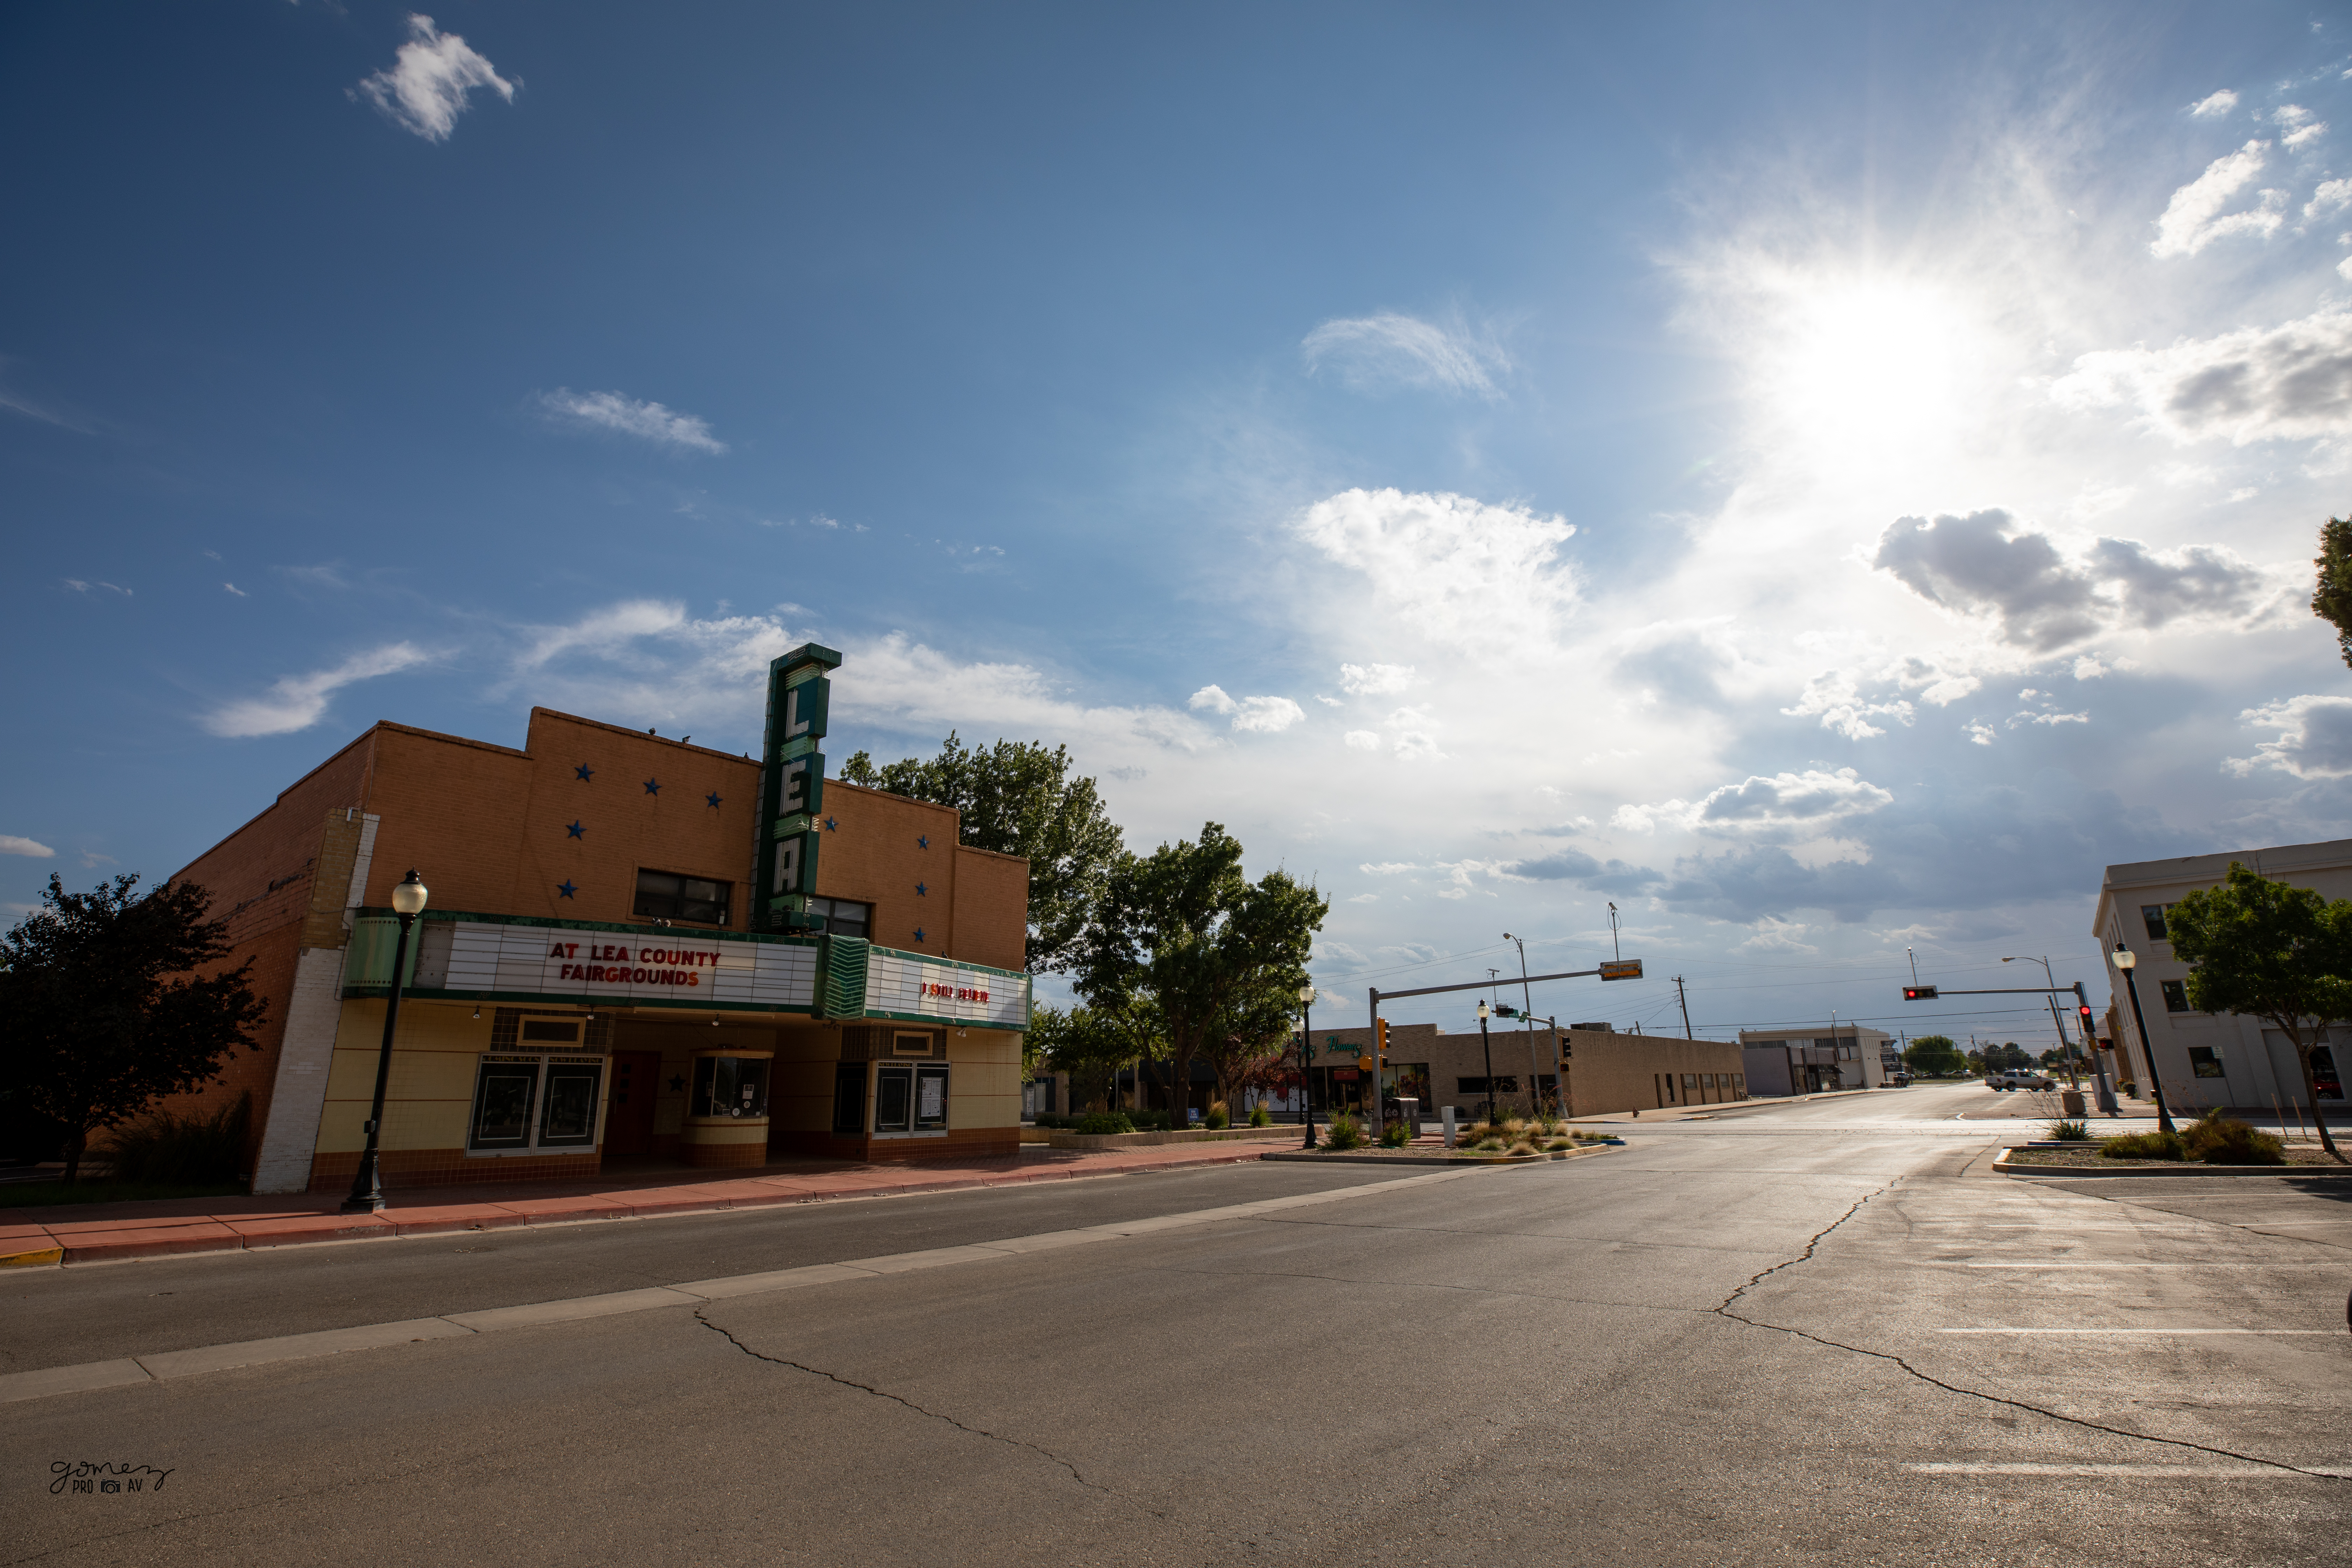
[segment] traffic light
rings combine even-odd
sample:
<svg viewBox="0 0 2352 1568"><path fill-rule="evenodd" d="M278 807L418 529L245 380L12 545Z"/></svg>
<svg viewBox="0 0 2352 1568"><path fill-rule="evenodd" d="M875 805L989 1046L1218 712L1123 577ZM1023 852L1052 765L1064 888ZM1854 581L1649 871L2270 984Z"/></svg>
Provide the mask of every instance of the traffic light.
<svg viewBox="0 0 2352 1568"><path fill-rule="evenodd" d="M1938 994L1937 989L1935 985L1912 985L1902 988L1905 1001L1914 1001L1936 999Z"/></svg>
<svg viewBox="0 0 2352 1568"><path fill-rule="evenodd" d="M1384 1019L1375 1021L1375 1044L1377 1056L1384 1058L1388 1053L1390 1023Z"/></svg>

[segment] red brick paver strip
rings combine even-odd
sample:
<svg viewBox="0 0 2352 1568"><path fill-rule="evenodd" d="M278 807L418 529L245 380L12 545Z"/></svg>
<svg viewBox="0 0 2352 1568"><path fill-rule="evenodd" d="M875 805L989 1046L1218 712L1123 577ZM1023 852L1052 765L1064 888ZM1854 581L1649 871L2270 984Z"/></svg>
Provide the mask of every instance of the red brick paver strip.
<svg viewBox="0 0 2352 1568"><path fill-rule="evenodd" d="M799 1159L722 1178L700 1172L668 1182L647 1176L595 1182L394 1190L380 1215L343 1215L335 1194L167 1200L28 1209L0 1230L0 1256L42 1259L53 1250L64 1264L520 1226L898 1195L1119 1174L1208 1164L1256 1163L1264 1142L1212 1142L1161 1145L1100 1152L1052 1151L1033 1144L1021 1155L943 1165L860 1165Z"/></svg>

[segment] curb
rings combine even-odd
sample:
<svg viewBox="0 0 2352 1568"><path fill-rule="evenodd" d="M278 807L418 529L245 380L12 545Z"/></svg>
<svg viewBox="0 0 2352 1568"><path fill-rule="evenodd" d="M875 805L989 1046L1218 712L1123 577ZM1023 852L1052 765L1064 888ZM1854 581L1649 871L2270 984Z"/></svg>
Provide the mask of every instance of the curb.
<svg viewBox="0 0 2352 1568"><path fill-rule="evenodd" d="M2015 1147L2000 1149L1990 1169L2004 1175L2101 1179L2141 1177L2174 1178L2212 1176L2248 1176L2352 1179L2352 1169L2287 1165L2270 1166L2211 1165L2197 1161L2183 1161L2160 1166L2061 1166L2013 1161L2010 1157L2019 1152Z"/></svg>
<svg viewBox="0 0 2352 1568"><path fill-rule="evenodd" d="M442 1218L402 1219L397 1209L364 1218L334 1215L242 1222L201 1218L182 1226L167 1224L94 1234L68 1227L50 1236L51 1246L0 1254L0 1268L60 1267L171 1256L461 1233L585 1222L710 1214L874 1197L908 1196L1256 1162L1257 1151L1213 1144L1217 1152L1192 1158L1098 1170L1016 1170L963 1178L886 1185L849 1192L779 1191L771 1195L737 1194L722 1198L664 1201L644 1190L602 1203L545 1215L504 1213Z"/></svg>
<svg viewBox="0 0 2352 1568"><path fill-rule="evenodd" d="M1522 1156L1436 1155L1388 1155L1367 1153L1308 1153L1303 1151L1267 1152L1255 1157L1261 1161L1327 1164L1343 1163L1385 1165L1408 1165L1476 1168L1520 1166L1586 1157L1605 1153L1617 1145L1603 1144L1574 1150Z"/></svg>

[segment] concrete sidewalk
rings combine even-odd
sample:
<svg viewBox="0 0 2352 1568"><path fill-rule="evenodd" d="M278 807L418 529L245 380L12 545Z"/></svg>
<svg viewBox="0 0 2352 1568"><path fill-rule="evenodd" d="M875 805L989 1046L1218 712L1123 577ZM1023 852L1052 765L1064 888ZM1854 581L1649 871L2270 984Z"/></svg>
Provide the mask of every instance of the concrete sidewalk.
<svg viewBox="0 0 2352 1568"><path fill-rule="evenodd" d="M393 1190L380 1215L341 1215L339 1195L311 1194L289 1197L222 1197L47 1207L0 1213L0 1268L57 1266L162 1256L693 1213L1097 1177L1219 1163L1256 1162L1265 1146L1245 1142L1163 1145L1100 1152L1066 1152L1032 1145L1016 1156L920 1165L880 1165L815 1160L785 1161L743 1173L684 1173L576 1183Z"/></svg>

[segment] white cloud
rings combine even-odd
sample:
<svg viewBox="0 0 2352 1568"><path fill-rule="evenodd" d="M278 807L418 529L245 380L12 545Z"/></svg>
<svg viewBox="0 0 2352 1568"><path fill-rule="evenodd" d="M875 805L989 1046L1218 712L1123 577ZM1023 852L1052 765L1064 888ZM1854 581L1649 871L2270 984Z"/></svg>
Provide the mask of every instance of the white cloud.
<svg viewBox="0 0 2352 1568"><path fill-rule="evenodd" d="M1411 762L1444 760L1445 756L1432 737L1421 731L1408 731L1399 735L1395 743L1395 754L1402 761Z"/></svg>
<svg viewBox="0 0 2352 1568"><path fill-rule="evenodd" d="M1339 666L1343 689L1351 695L1384 695L1402 692L1412 684L1415 673L1414 667L1382 664L1361 665L1343 664Z"/></svg>
<svg viewBox="0 0 2352 1568"><path fill-rule="evenodd" d="M2271 142L2254 139L2235 153L2216 160L2194 181L2175 190L2163 215L2157 220L2158 235L2148 248L2155 257L2194 256L2217 238L2238 234L2270 235L2282 225L2284 193L2263 191L2255 208L2223 216L2221 210L2263 172Z"/></svg>
<svg viewBox="0 0 2352 1568"><path fill-rule="evenodd" d="M1367 904L1376 902L1381 899L1379 894L1372 892L1366 892L1350 897L1345 901L1357 904Z"/></svg>
<svg viewBox="0 0 2352 1568"><path fill-rule="evenodd" d="M236 596L242 597L249 596L245 591L238 588L232 583L224 582L223 585L226 591Z"/></svg>
<svg viewBox="0 0 2352 1568"><path fill-rule="evenodd" d="M1345 734L1345 743L1351 749L1369 752L1377 751L1381 743L1381 738L1376 732L1369 731L1350 731Z"/></svg>
<svg viewBox="0 0 2352 1568"><path fill-rule="evenodd" d="M1620 806L1612 821L1620 828L1646 832L1661 825L1703 833L1776 843L1819 838L1838 823L1874 812L1893 803L1892 793L1864 779L1851 767L1832 771L1815 768L1768 776L1751 775L1738 784L1722 785L1696 802L1671 800L1656 804Z"/></svg>
<svg viewBox="0 0 2352 1568"><path fill-rule="evenodd" d="M2014 520L2005 510L1989 509L1962 517L1902 518L1883 533L1874 563L1927 601L1961 615L1994 619L2004 642L2044 654L2121 626L2152 629L2183 619L2210 619L2246 624L2264 615L2276 601L2268 575L2222 546L2193 546L2160 552L2137 541L2102 536L2076 558L2062 552L2051 537Z"/></svg>
<svg viewBox="0 0 2352 1568"><path fill-rule="evenodd" d="M396 124L431 142L446 141L454 130L458 116L468 107L472 89L488 87L511 103L517 84L500 78L489 61L456 35L438 33L431 17L414 13L407 18L411 40L399 47L393 68L370 75L351 90L353 97L363 96Z"/></svg>
<svg viewBox="0 0 2352 1568"><path fill-rule="evenodd" d="M729 447L712 436L707 422L698 416L678 413L657 402L635 400L616 392L576 394L564 387L538 396L540 406L553 420L583 428L623 434L676 448L722 455ZM838 527L829 519L820 519L820 525Z"/></svg>
<svg viewBox="0 0 2352 1568"><path fill-rule="evenodd" d="M1231 714L1236 712L1240 705L1218 686L1211 683L1197 691L1188 700L1188 707L1195 710L1204 710L1221 714Z"/></svg>
<svg viewBox="0 0 2352 1568"><path fill-rule="evenodd" d="M1964 732L1969 735L1971 743L1981 746L1993 745L1997 731L1989 725L1977 721L1972 721L1964 727Z"/></svg>
<svg viewBox="0 0 2352 1568"><path fill-rule="evenodd" d="M1853 741L1885 735L1885 728L1868 722L1873 717L1887 717L1907 726L1914 721L1915 710L1911 702L1898 699L1891 701L1871 702L1859 699L1856 678L1849 672L1833 670L1814 677L1796 705L1780 710L1785 716L1819 716L1822 727L1843 734Z"/></svg>
<svg viewBox="0 0 2352 1568"><path fill-rule="evenodd" d="M1311 372L1331 362L1350 386L1364 390L1388 384L1425 387L1491 397L1498 395L1492 374L1509 370L1509 356L1490 338L1479 338L1460 328L1449 329L1395 312L1366 317L1331 320L1310 331L1301 345Z"/></svg>
<svg viewBox="0 0 2352 1568"><path fill-rule="evenodd" d="M2311 199L2304 205L2303 214L2307 220L2328 216L2352 204L2352 178L2324 181L2317 185Z"/></svg>
<svg viewBox="0 0 2352 1568"><path fill-rule="evenodd" d="M2088 723L2088 712L2021 712L2008 720L2008 727L2013 729L2021 724L2029 723L2053 726L2067 723Z"/></svg>
<svg viewBox="0 0 2352 1568"><path fill-rule="evenodd" d="M132 596L133 591L105 581L89 581L68 578L62 580L65 585L78 593L87 595L93 587L106 590L126 596Z"/></svg>
<svg viewBox="0 0 2352 1568"><path fill-rule="evenodd" d="M331 694L346 685L405 669L427 661L432 656L404 641L355 655L333 668L284 678L274 683L266 696L226 704L199 721L212 733L225 737L246 738L289 733L306 729L324 718Z"/></svg>
<svg viewBox="0 0 2352 1568"><path fill-rule="evenodd" d="M2273 119L2283 129L2282 145L2290 148L2298 148L2325 134L2328 128L2326 122L2315 120L2310 111L2298 105L2287 104L2274 111Z"/></svg>
<svg viewBox="0 0 2352 1568"><path fill-rule="evenodd" d="M39 858L54 858L56 851L49 847L26 837L0 834L0 854Z"/></svg>
<svg viewBox="0 0 2352 1568"><path fill-rule="evenodd" d="M2109 673L2112 667L2102 663L2095 655L2084 655L2075 659L2072 668L2073 676L2077 681L2099 679Z"/></svg>
<svg viewBox="0 0 2352 1568"><path fill-rule="evenodd" d="M2189 107L2189 113L2197 119L2219 119L2228 114L2239 103L2239 96L2235 91L2225 89L2217 91Z"/></svg>
<svg viewBox="0 0 2352 1568"><path fill-rule="evenodd" d="M1765 916L1753 923L1753 935L1737 945L1735 951L1805 955L1817 954L1820 949L1801 940L1811 928L1805 923Z"/></svg>
<svg viewBox="0 0 2352 1568"><path fill-rule="evenodd" d="M2273 768L2303 779L2337 778L2352 775L2352 698L2303 694L2241 713L2241 721L2252 727L2278 731L2276 739L2257 743L2253 756L2224 759L2227 771L2242 777L2261 768Z"/></svg>
<svg viewBox="0 0 2352 1568"><path fill-rule="evenodd" d="M2052 397L2069 408L2136 405L2147 426L2181 444L2224 437L2239 447L2259 440L2317 438L2352 434L2352 309L2333 306L2273 328L2248 328L2206 339L2185 339L2168 348L2100 351L2079 357L2071 374L2052 384Z"/></svg>
<svg viewBox="0 0 2352 1568"><path fill-rule="evenodd" d="M1234 730L1240 731L1278 733L1304 721L1304 712L1298 704L1287 698L1269 696L1255 696L1243 700L1232 721Z"/></svg>
<svg viewBox="0 0 2352 1568"><path fill-rule="evenodd" d="M1357 489L1332 495L1307 509L1295 524L1297 534L1335 563L1363 574L1372 583L1375 614L1394 626L1459 648L1525 658L1546 651L1578 594L1573 577L1558 550L1576 531L1560 517L1541 517L1523 507L1494 506L1452 493L1428 494Z"/></svg>

